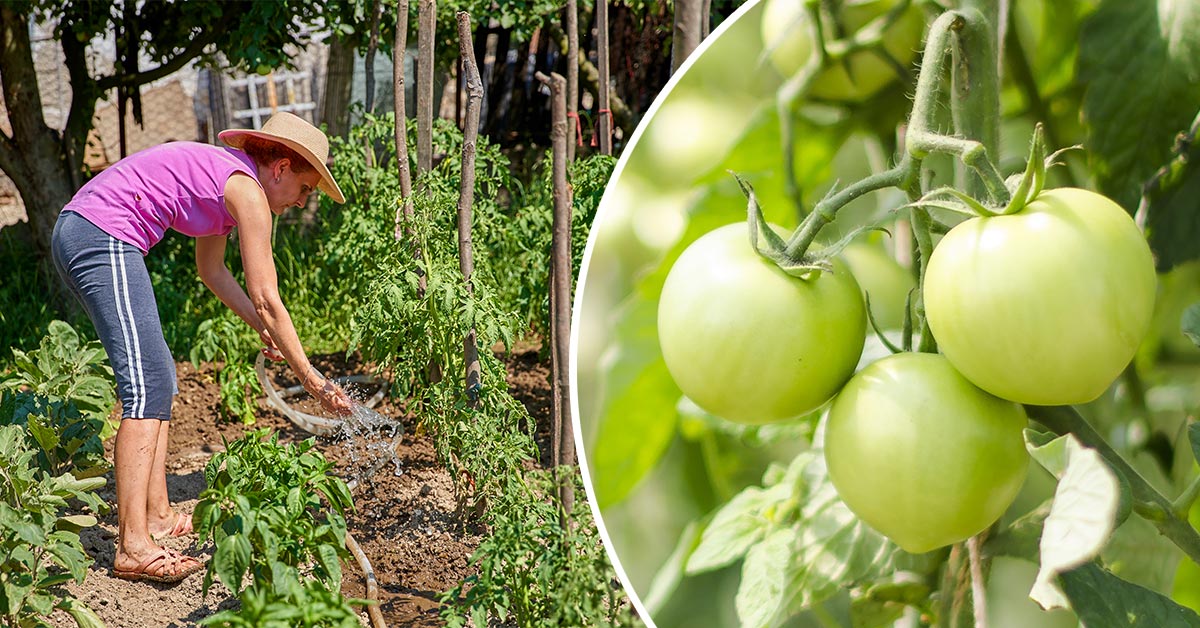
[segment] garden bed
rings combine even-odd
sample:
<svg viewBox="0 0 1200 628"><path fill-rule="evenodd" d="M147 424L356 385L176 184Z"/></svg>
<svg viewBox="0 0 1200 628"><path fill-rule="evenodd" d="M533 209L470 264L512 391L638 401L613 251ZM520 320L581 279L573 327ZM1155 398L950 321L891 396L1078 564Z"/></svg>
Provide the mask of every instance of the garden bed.
<svg viewBox="0 0 1200 628"><path fill-rule="evenodd" d="M440 595L474 572L469 559L485 531L467 515L459 514L451 474L437 461L431 436L403 415L403 410L385 399L376 408L382 415L402 420L404 433L395 448L400 474L395 464L363 461L363 439L319 438L318 447L337 467L338 475L360 481L353 493L356 510L347 517L349 530L369 557L379 583L381 608L389 626L442 626ZM202 575L196 574L180 584L130 583L110 575L117 529L115 510L102 518L100 525L81 532L84 548L94 561L83 584L69 586L71 592L89 605L110 628L182 627L195 625L200 619L237 604L218 580L204 597L201 593ZM234 440L251 428L269 427L279 432L281 441L301 440L310 436L261 402L256 425L248 427L226 421L221 415L219 389L210 365L198 371L188 362L176 364L179 387L173 410L168 461L168 487L172 503L190 513L205 486L203 470L211 455L222 448L222 438ZM544 460L548 442L549 390L546 367L538 361L537 347L519 348L507 362L511 395L522 401L538 423L538 444ZM356 360L345 361L341 356L323 356L315 361L319 368L330 375L367 372ZM342 588L347 597L366 597L363 576L357 565L346 565ZM196 547L196 536L165 540L165 545L208 560L212 554L212 544ZM115 504L111 471L102 498ZM55 626L74 626L64 614L56 617ZM361 476L362 469L376 467L369 476ZM302 400L297 407L311 411L311 406ZM110 461L113 440L105 444Z"/></svg>

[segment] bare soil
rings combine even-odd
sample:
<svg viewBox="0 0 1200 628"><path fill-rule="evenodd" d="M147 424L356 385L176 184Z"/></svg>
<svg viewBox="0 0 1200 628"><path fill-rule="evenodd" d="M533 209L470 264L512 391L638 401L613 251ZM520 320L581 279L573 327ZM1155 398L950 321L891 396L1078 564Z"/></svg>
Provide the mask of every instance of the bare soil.
<svg viewBox="0 0 1200 628"><path fill-rule="evenodd" d="M469 513L459 515L452 475L437 461L432 437L419 429L401 407L384 399L374 410L403 424L403 436L382 443L370 438L320 437L317 444L345 479L359 481L353 492L356 510L348 516L348 528L369 559L379 584L380 607L389 626L442 626L440 595L474 572L469 559L485 532ZM83 584L67 587L93 609L110 628L174 628L195 625L201 619L238 603L218 581L203 597L201 573L175 585L123 581L111 575L117 527L115 511L80 535L85 549L94 561ZM214 369L208 364L197 370L188 362L176 363L179 391L174 405L167 465L170 499L180 511L191 513L204 486L203 468L213 453L251 429L266 427L279 432L281 442L311 437L261 400L256 425L232 423L222 416ZM539 361L537 347L518 347L507 360L510 392L525 404L538 424L537 438L544 465L549 447L550 395L548 368ZM365 374L370 371L355 358L320 356L313 361L327 376ZM342 588L347 597L366 597L365 579L356 562L345 566ZM164 540L162 544L206 560L212 556L212 544L199 545L195 536ZM313 401L300 399L292 406L317 415ZM115 505L112 476L101 496ZM52 618L56 626L75 625L64 615ZM291 384L283 373L274 377L279 389ZM380 451L396 451L397 465ZM375 390L367 384L359 394L371 394ZM105 445L111 461L112 439ZM364 611L361 622L369 625Z"/></svg>

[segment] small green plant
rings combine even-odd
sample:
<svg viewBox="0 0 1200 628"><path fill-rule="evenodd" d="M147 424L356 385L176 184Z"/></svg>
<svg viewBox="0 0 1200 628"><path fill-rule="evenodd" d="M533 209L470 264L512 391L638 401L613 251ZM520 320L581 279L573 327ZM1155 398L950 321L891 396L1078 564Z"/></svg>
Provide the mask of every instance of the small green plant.
<svg viewBox="0 0 1200 628"><path fill-rule="evenodd" d="M0 534L0 623L7 627L49 626L45 619L57 609L67 612L81 628L98 627L104 625L84 603L69 596L61 585L72 580L82 584L91 560L84 552L78 534L79 529L97 524L95 517L88 515L62 515L70 499L78 499L95 506L99 502L93 491L106 484L103 478L77 479L68 473L53 475L43 472L34 459L41 453L28 442L20 425L0 426Z"/></svg>
<svg viewBox="0 0 1200 628"><path fill-rule="evenodd" d="M290 575L286 581L277 580L273 586L254 585L246 588L240 596L241 607L237 610L226 610L200 621L198 625L222 628L319 628L357 628L361 626L358 615L352 607L367 604L367 600L345 598L314 580L301 581Z"/></svg>
<svg viewBox="0 0 1200 628"><path fill-rule="evenodd" d="M14 370L0 384L0 425L8 424L26 426L29 438L41 449L36 455L39 467L53 476L69 472L80 478L102 475L111 467L104 457L102 439L114 430L106 421L115 403L114 380L103 349L97 341L84 342L69 324L57 320L50 323L47 335L42 338L38 349L26 352L13 348Z"/></svg>
<svg viewBox="0 0 1200 628"><path fill-rule="evenodd" d="M298 570L311 564L313 575L336 590L341 580L340 561L348 555L345 546L346 526L344 512L353 506L349 490L342 480L329 474L332 465L314 447L315 439L285 445L278 443L278 434L268 435L268 430L255 430L240 439L226 443L226 451L216 453L205 468L206 487L193 515L198 537L215 541L215 552L206 572L204 582L205 592L217 576L231 591L242 591L243 577L249 573L255 585L266 586L298 575Z"/></svg>
<svg viewBox="0 0 1200 628"><path fill-rule="evenodd" d="M190 360L198 369L202 361L218 361L222 363L217 373L222 405L229 416L239 419L245 426L255 423L256 398L264 393L252 365L258 340L253 331L228 310L216 317L205 320L199 325L189 353Z"/></svg>

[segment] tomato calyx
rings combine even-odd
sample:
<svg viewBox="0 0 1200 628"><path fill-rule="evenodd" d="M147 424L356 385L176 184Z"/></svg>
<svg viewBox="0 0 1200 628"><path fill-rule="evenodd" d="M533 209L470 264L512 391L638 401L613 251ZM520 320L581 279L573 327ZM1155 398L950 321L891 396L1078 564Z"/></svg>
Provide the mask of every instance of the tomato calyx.
<svg viewBox="0 0 1200 628"><path fill-rule="evenodd" d="M969 216L989 217L1019 213L1043 191L1046 179L1046 172L1049 168L1060 164L1058 157L1068 151L1082 148L1077 145L1061 149L1046 156L1046 148L1042 123L1037 123L1031 139L1030 151L1025 171L1020 175L1013 175L1004 180L1005 187L1009 192L1009 200L1003 205L992 205L979 200L966 193L948 186L935 189L905 207L935 208L965 214Z"/></svg>
<svg viewBox="0 0 1200 628"><path fill-rule="evenodd" d="M731 172L747 198L747 219L749 238L752 249L763 257L769 260L788 275L805 280L816 280L822 272L833 271L832 259L863 232L875 230L882 231L891 235L885 228L875 225L860 226L852 230L842 238L816 252L802 251L791 253L787 242L769 226L767 222L751 185L737 174Z"/></svg>

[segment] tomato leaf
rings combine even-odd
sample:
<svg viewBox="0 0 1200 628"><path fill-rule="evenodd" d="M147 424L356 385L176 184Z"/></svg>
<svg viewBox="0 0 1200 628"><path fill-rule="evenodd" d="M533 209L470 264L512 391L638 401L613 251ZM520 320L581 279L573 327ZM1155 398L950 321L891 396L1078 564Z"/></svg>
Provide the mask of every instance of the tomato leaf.
<svg viewBox="0 0 1200 628"><path fill-rule="evenodd" d="M1104 0L1084 25L1081 32L1077 82L1086 86L1083 105L1090 165L1100 191L1131 211L1137 207L1142 184L1168 159L1173 135L1187 128L1200 94L1200 41L1192 35L1200 29L1200 4L1189 0L1160 0L1150 1Z"/></svg>
<svg viewBox="0 0 1200 628"><path fill-rule="evenodd" d="M1161 594L1123 580L1093 563L1089 563L1059 575L1063 591L1070 600L1073 608L1082 622L1092 626L1126 626L1132 628L1193 628L1200 625L1200 615L1177 604Z"/></svg>
<svg viewBox="0 0 1200 628"><path fill-rule="evenodd" d="M750 548L742 567L741 582L736 596L735 603L742 628L762 628L778 625L786 597L788 582L787 576L792 567L791 560L797 541L797 530L790 528L781 528L774 531L761 542Z"/></svg>
<svg viewBox="0 0 1200 628"><path fill-rule="evenodd" d="M1189 133L1178 138L1175 157L1155 173L1145 190L1147 229L1151 246L1156 254L1156 264L1159 272L1165 272L1177 265L1200 257L1200 173L1200 143L1196 142L1197 132L1200 128L1200 118L1196 118Z"/></svg>
<svg viewBox="0 0 1200 628"><path fill-rule="evenodd" d="M806 491L797 532L797 542L785 573L787 580L784 590L789 597L787 608L789 614L794 614L829 597L846 584L874 579L895 569L894 561L909 556L890 541L857 518L841 500L829 477L823 453L819 452L803 470L802 476Z"/></svg>
<svg viewBox="0 0 1200 628"><path fill-rule="evenodd" d="M1182 332L1200 348L1200 303L1192 305L1185 310L1182 320ZM1200 461L1200 455L1196 458Z"/></svg>
<svg viewBox="0 0 1200 628"><path fill-rule="evenodd" d="M745 555L751 547L768 535L772 526L765 512L792 497L793 487L786 484L779 484L768 488L748 487L720 508L702 534L698 545L687 560L686 570L689 575L712 570L728 565Z"/></svg>
<svg viewBox="0 0 1200 628"><path fill-rule="evenodd" d="M1067 607L1067 601L1055 584L1055 577L1089 561L1097 555L1112 535L1119 498L1119 483L1115 474L1093 449L1083 447L1073 435L1067 434L1040 448L1030 448L1035 458L1060 479L1053 502L1044 524L1040 541L1040 569L1030 597L1047 610ZM1060 470L1058 464L1047 464L1042 461L1046 450L1054 452L1065 461Z"/></svg>

